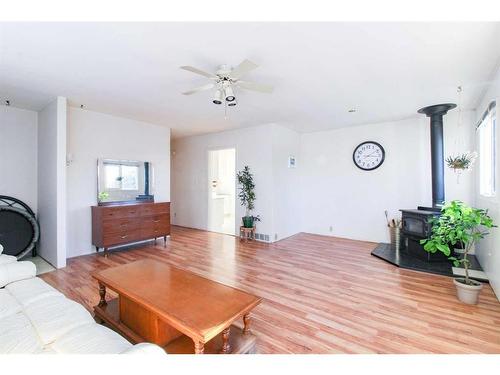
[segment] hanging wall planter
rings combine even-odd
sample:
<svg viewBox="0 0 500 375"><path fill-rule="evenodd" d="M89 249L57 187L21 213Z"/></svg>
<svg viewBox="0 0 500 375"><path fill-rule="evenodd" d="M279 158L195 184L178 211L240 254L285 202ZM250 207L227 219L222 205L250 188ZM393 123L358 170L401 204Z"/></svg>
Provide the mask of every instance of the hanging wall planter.
<svg viewBox="0 0 500 375"><path fill-rule="evenodd" d="M465 142L463 138L462 131L462 110L461 99L462 87L458 85L457 89L458 97L458 122L456 131L456 135L454 145L454 153L446 158L446 164L449 168L453 170L457 176L457 183L459 183L460 176L462 172L471 170L473 166L474 162L477 157L477 153L468 151L464 152L460 151L465 148Z"/></svg>
<svg viewBox="0 0 500 375"><path fill-rule="evenodd" d="M446 159L446 163L448 167L454 170L454 172L459 173L471 169L477 156L477 152L468 152L455 156L450 156Z"/></svg>

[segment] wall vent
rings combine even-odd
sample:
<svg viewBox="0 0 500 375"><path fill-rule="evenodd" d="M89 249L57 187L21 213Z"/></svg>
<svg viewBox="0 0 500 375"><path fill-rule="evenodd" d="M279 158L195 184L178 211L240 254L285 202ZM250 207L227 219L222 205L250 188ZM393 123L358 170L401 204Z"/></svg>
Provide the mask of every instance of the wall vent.
<svg viewBox="0 0 500 375"><path fill-rule="evenodd" d="M270 240L270 236L267 234L265 234L255 233L255 239L259 241L269 242Z"/></svg>

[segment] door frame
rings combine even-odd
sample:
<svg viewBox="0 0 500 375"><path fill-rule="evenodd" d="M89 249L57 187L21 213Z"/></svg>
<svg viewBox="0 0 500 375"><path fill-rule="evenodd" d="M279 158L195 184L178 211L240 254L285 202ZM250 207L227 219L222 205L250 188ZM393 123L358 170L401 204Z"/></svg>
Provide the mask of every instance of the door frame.
<svg viewBox="0 0 500 375"><path fill-rule="evenodd" d="M206 147L206 164L207 166L205 178L206 184L206 194L205 194L207 205L207 219L209 212L208 201L210 192L209 185L209 164L210 152L223 150L234 149L235 158L234 175L235 173L234 186L234 233L232 234L222 233L223 234L238 236L238 224L236 208L237 208L236 202L237 198L237 180L236 176L238 168L238 150L236 145L231 144L226 146ZM209 230L208 225L208 219L207 222L207 230ZM222 232L214 232L216 233L220 233Z"/></svg>

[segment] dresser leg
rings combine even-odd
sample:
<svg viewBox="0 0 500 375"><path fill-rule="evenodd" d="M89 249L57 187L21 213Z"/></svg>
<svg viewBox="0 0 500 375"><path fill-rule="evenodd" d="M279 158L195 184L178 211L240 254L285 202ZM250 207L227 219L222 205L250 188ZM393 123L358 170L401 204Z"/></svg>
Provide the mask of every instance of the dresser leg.
<svg viewBox="0 0 500 375"><path fill-rule="evenodd" d="M203 354L204 352L204 344L203 342L199 342L195 341L194 344L195 350L195 354Z"/></svg>
<svg viewBox="0 0 500 375"><path fill-rule="evenodd" d="M105 258L108 258L108 248L104 248L103 253Z"/></svg>
<svg viewBox="0 0 500 375"><path fill-rule="evenodd" d="M97 246L95 246L96 252L97 254L99 251L99 247Z"/></svg>
<svg viewBox="0 0 500 375"><path fill-rule="evenodd" d="M164 247L166 247L167 241L167 236L164 236Z"/></svg>

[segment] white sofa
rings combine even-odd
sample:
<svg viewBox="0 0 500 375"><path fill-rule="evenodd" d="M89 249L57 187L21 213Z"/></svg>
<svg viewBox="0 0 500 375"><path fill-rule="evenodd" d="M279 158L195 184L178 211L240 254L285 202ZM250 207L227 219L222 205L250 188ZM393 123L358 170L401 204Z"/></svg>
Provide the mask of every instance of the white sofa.
<svg viewBox="0 0 500 375"><path fill-rule="evenodd" d="M135 354L148 353L161 355L165 354L164 350L157 345L145 343L133 345L115 332L103 326L96 323L90 313L82 306L66 297L41 279L36 277L36 269L34 264L30 262L18 262L15 257L0 254L0 353L51 353L74 354Z"/></svg>

